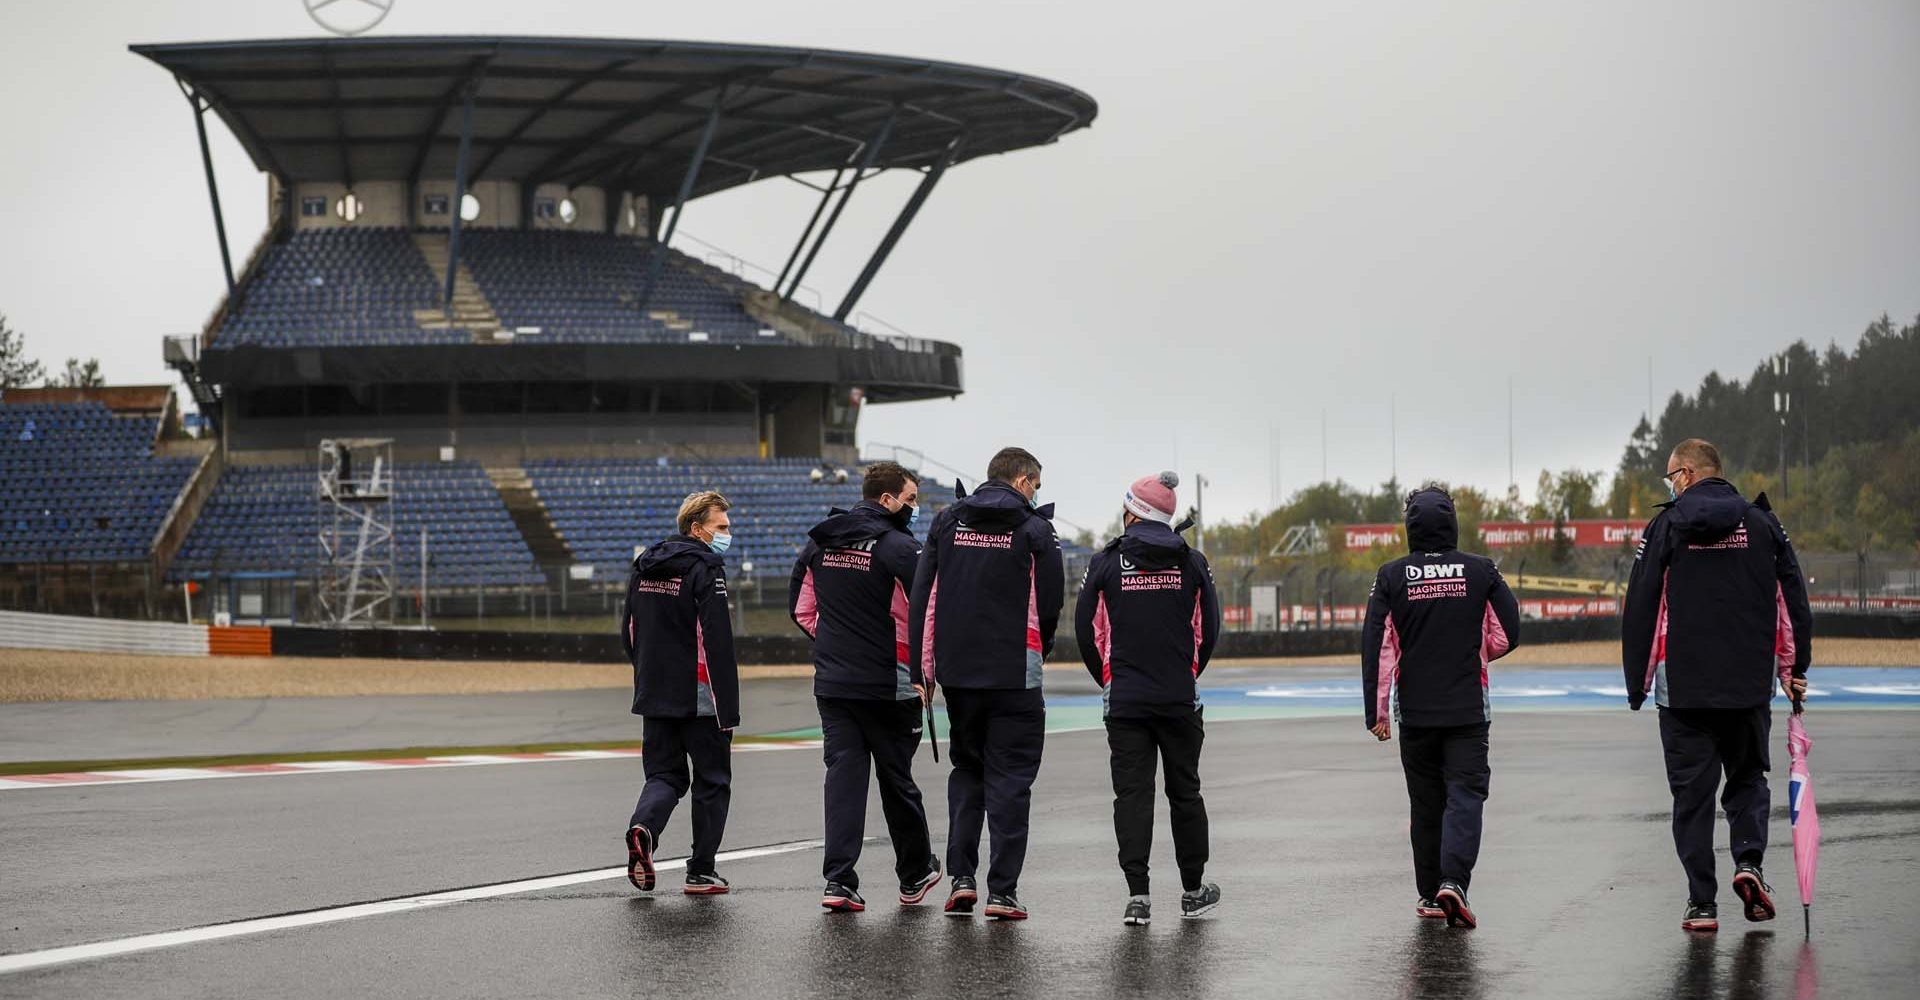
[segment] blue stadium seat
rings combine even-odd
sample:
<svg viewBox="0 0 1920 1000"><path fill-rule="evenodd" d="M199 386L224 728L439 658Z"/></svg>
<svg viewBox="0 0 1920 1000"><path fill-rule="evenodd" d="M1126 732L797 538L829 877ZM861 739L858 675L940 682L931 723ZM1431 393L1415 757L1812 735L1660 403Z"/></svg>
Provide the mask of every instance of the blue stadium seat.
<svg viewBox="0 0 1920 1000"><path fill-rule="evenodd" d="M417 580L421 528L428 532L429 587L540 586L546 581L485 471L474 462L397 464L396 474L394 563L398 585L407 590ZM240 570L317 572L320 567L319 535L325 519L318 497L317 468L303 465L229 465L168 572L174 580Z"/></svg>
<svg viewBox="0 0 1920 1000"><path fill-rule="evenodd" d="M155 457L151 451L158 423L151 417L118 416L98 402L0 405L0 489L0 563L135 561L148 558L155 534L199 461L190 457Z"/></svg>

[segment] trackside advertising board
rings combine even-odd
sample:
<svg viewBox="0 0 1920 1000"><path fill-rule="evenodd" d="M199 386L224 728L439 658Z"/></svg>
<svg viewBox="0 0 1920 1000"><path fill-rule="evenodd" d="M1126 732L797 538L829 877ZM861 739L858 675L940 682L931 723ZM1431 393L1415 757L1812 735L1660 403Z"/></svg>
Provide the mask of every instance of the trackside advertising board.
<svg viewBox="0 0 1920 1000"><path fill-rule="evenodd" d="M1644 523L1624 520L1574 520L1561 524L1558 529L1577 548L1630 548L1638 544L1644 528ZM1554 541L1557 526L1550 522L1499 521L1482 523L1479 528L1480 545L1488 549ZM1364 549L1375 546L1402 547L1405 543L1404 526L1399 524L1355 524L1342 528L1345 549Z"/></svg>

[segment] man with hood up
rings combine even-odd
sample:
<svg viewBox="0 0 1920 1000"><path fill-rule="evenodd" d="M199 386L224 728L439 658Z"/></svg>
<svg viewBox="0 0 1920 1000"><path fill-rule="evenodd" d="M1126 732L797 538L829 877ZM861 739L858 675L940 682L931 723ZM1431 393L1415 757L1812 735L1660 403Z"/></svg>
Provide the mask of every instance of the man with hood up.
<svg viewBox="0 0 1920 1000"><path fill-rule="evenodd" d="M1690 893L1681 926L1690 931L1717 931L1717 887L1713 849L1714 794L1724 771L1722 796L1736 871L1731 883L1749 921L1772 920L1776 911L1762 868L1767 841L1770 702L1775 675L1790 698L1802 698L1811 657L1812 617L1804 583L1793 548L1763 494L1750 503L1722 477L1718 449L1702 439L1688 439L1673 448L1664 478L1673 497L1647 525L1630 577L1623 618L1623 665L1630 709L1639 710L1650 694L1655 700L1673 806L1672 833Z"/></svg>
<svg viewBox="0 0 1920 1000"><path fill-rule="evenodd" d="M1123 497L1123 533L1093 558L1076 605L1075 633L1084 663L1104 691L1103 708L1110 749L1118 855L1130 897L1123 912L1123 924L1142 927L1150 923L1149 858L1152 839L1156 764L1163 761L1177 865L1183 885L1182 917L1197 917L1212 910L1220 900L1220 888L1203 880L1208 856L1208 821L1197 768L1205 734L1196 680L1210 659L1219 634L1221 616L1208 562L1173 529L1178 476L1170 471L1136 480Z"/></svg>
<svg viewBox="0 0 1920 1000"><path fill-rule="evenodd" d="M1519 645L1519 604L1490 559L1458 551L1458 527L1452 497L1431 485L1411 493L1404 503L1409 554L1380 567L1369 597L1361 647L1365 723L1377 740L1390 740L1394 721L1401 725L1400 754L1410 801L1410 834L1420 917L1446 918L1450 926L1478 926L1466 894L1480 847L1483 808L1490 786L1488 664Z"/></svg>
<svg viewBox="0 0 1920 1000"><path fill-rule="evenodd" d="M912 776L913 757L921 741L924 688L912 671L908 649L908 598L920 551L911 529L918 518L919 487L916 475L895 462L878 462L867 468L862 501L850 510L836 510L811 529L790 580L790 615L814 643L814 689L823 729L825 832L823 907L840 913L864 910L856 868L864 836L870 770L877 772L882 808L893 844L901 905L918 905L942 875L933 853L921 794Z"/></svg>
<svg viewBox="0 0 1920 1000"><path fill-rule="evenodd" d="M644 717L642 760L646 778L627 831L630 882L644 892L654 888L654 855L660 835L679 800L692 790L692 852L686 864L684 893L692 896L728 893L729 883L715 872L715 859L724 831L730 800L730 749L733 731L740 723L738 679L722 556L731 541L728 501L717 492L705 491L688 495L677 512L677 534L641 552L634 561L619 632L633 666L635 690L631 711Z"/></svg>
<svg viewBox="0 0 1920 1000"><path fill-rule="evenodd" d="M978 898L976 875L983 818L992 835L986 915L994 919L1025 920L1028 912L1015 895L1027 848L1031 788L1041 760L1045 717L1041 686L1043 661L1053 642L1064 600L1064 558L1051 522L1052 505L1036 507L1034 499L1041 486L1041 464L1025 449L1010 447L1000 450L989 463L986 483L935 517L917 568L910 612L909 650L930 698L936 683L946 686L950 759L947 867L954 881L944 910L949 917L971 917Z"/></svg>

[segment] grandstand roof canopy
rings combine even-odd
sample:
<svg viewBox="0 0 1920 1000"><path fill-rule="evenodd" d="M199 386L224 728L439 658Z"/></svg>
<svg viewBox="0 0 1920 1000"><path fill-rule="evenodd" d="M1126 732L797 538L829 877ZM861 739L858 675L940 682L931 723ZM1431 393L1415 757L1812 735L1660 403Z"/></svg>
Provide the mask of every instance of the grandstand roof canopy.
<svg viewBox="0 0 1920 1000"><path fill-rule="evenodd" d="M1087 94L1051 81L975 66L806 48L642 40L452 36L267 40L131 46L207 99L261 168L287 181L345 181L454 176L466 88L473 87L471 179L596 185L654 195L676 192L716 101L722 110L694 196L767 177L843 167L895 117L874 167L928 167L960 138L955 162L1046 143L1092 122L1098 107Z"/></svg>

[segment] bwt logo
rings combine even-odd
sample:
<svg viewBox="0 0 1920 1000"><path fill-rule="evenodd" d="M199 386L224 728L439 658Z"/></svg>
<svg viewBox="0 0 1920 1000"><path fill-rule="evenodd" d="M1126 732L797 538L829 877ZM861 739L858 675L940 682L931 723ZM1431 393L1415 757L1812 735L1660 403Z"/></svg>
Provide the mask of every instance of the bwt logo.
<svg viewBox="0 0 1920 1000"><path fill-rule="evenodd" d="M1406 579L1411 582L1416 581L1464 577L1464 564L1453 563L1449 564L1406 565L1405 570Z"/></svg>

